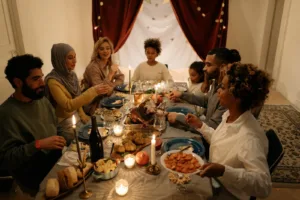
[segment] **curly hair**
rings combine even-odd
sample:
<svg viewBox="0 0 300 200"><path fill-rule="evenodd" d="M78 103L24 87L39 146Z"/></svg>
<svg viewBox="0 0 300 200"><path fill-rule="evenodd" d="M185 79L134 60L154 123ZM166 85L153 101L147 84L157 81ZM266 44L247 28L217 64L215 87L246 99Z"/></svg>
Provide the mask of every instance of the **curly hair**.
<svg viewBox="0 0 300 200"><path fill-rule="evenodd" d="M159 39L157 38L148 38L150 39L145 40L144 45L144 47L145 51L148 47L154 48L159 56L160 54L162 49L161 48L161 43Z"/></svg>
<svg viewBox="0 0 300 200"><path fill-rule="evenodd" d="M43 65L43 61L38 57L34 57L33 55L29 54L23 54L25 55L16 56L10 59L5 69L5 71L6 77L11 84L13 88L16 88L16 86L13 81L14 78L18 78L22 80L23 81L30 75L30 71L33 69L41 69Z"/></svg>
<svg viewBox="0 0 300 200"><path fill-rule="evenodd" d="M189 69L193 69L194 70L199 74L200 78L198 83L200 83L204 81L204 72L203 70L205 66L205 63L200 61L196 61L194 62L190 65Z"/></svg>
<svg viewBox="0 0 300 200"><path fill-rule="evenodd" d="M91 57L91 61L93 61L97 58L99 58L99 54L98 51L101 45L105 42L107 42L109 45L111 49L111 55L109 60L108 63L110 66L112 63L112 54L114 53L114 49L113 44L108 37L100 37L98 41L95 43L93 52Z"/></svg>
<svg viewBox="0 0 300 200"><path fill-rule="evenodd" d="M227 72L229 92L236 98L239 98L241 101L241 107L242 111L246 111L255 107L263 105L264 102L267 98L269 93L269 89L272 83L272 79L270 78L269 74L264 71L259 69L252 64L248 64L234 63L231 67Z"/></svg>

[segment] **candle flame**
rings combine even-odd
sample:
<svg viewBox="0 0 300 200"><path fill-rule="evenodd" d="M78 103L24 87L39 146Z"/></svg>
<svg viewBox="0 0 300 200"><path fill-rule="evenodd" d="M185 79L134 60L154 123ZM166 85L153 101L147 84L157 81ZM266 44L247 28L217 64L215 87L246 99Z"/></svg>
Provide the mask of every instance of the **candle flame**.
<svg viewBox="0 0 300 200"><path fill-rule="evenodd" d="M152 139L153 140L155 140L155 134L153 134Z"/></svg>
<svg viewBox="0 0 300 200"><path fill-rule="evenodd" d="M75 127L76 124L76 119L74 115L72 117L72 122Z"/></svg>

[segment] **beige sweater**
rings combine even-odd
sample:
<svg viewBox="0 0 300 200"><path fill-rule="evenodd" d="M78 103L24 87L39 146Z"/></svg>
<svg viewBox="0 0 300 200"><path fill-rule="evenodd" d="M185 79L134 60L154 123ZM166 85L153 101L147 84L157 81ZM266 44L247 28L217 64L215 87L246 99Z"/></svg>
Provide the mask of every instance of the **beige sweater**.
<svg viewBox="0 0 300 200"><path fill-rule="evenodd" d="M169 72L168 68L163 64L159 62L158 61L156 65L151 66L146 62L141 62L135 70L132 79L132 81L139 81L137 80L144 81L148 80L165 81L173 81L172 77Z"/></svg>
<svg viewBox="0 0 300 200"><path fill-rule="evenodd" d="M59 122L60 122L65 119L70 117L75 113L73 112L77 111L82 121L85 122L89 120L89 118L83 111L82 106L88 104L98 95L95 88L91 88L87 90L79 96L73 99L71 95L64 86L54 79L49 79L47 83L52 97L56 103L55 108L55 112Z"/></svg>

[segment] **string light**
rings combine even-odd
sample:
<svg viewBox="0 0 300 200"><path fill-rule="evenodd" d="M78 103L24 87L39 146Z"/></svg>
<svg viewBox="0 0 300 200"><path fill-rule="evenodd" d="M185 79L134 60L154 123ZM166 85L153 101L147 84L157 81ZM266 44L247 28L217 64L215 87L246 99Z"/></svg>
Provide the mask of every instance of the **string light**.
<svg viewBox="0 0 300 200"><path fill-rule="evenodd" d="M205 13L202 13L202 16L205 17L206 17Z"/></svg>
<svg viewBox="0 0 300 200"><path fill-rule="evenodd" d="M98 16L98 20L102 19L101 18L101 16Z"/></svg>
<svg viewBox="0 0 300 200"><path fill-rule="evenodd" d="M201 7L199 5L197 8L197 11L201 11Z"/></svg>
<svg viewBox="0 0 300 200"><path fill-rule="evenodd" d="M104 3L101 1L100 4L100 6L103 6Z"/></svg>
<svg viewBox="0 0 300 200"><path fill-rule="evenodd" d="M98 28L98 26L96 26L95 25L94 30L97 30Z"/></svg>

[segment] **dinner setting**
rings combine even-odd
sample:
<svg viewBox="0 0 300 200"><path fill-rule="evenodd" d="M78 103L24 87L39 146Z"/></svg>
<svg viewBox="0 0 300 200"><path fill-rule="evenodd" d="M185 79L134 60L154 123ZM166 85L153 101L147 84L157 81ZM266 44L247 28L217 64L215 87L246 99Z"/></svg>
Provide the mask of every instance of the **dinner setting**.
<svg viewBox="0 0 300 200"><path fill-rule="evenodd" d="M298 146L295 128L297 112L283 105L272 106L268 104L274 97L274 74L263 64L271 61L269 57L259 61L250 58L243 46L226 45L227 33L232 25L229 20L229 0L196 1L162 0L91 0L74 3L70 8L60 10L74 16L69 11L80 5L80 9L86 10L89 4L91 17L89 34L80 34L86 38L86 43L83 47L73 34L66 34L65 38L49 38L42 54L27 48L25 53L13 55L5 60L3 81L11 88L10 93L0 106L0 191L7 186L9 191L4 194L0 193L0 199L72 200L77 199L139 200L144 199L167 200L179 199L186 200L236 200L272 199L271 193L278 192L276 182L297 182L299 178L297 167ZM86 22L86 18L82 18L82 26ZM293 170L284 166L295 166Z"/></svg>

